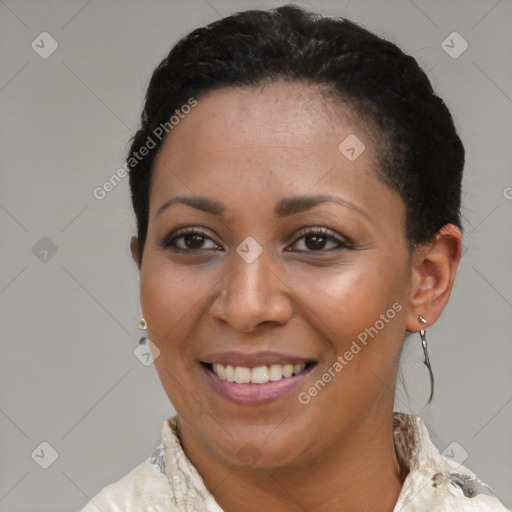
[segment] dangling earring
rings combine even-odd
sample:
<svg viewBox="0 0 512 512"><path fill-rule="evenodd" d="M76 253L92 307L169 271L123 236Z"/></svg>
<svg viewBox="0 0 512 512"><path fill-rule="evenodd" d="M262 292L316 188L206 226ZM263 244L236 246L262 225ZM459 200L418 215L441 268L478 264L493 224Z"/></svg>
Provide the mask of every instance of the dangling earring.
<svg viewBox="0 0 512 512"><path fill-rule="evenodd" d="M430 381L431 387L431 391L429 399L427 403L430 403L432 400L434 389L433 374L428 354L427 346L426 333L426 329L422 329L418 332L420 332L421 340L425 359L424 363L427 367L429 371ZM418 319L420 323L427 324L427 320L423 316L419 315Z"/></svg>
<svg viewBox="0 0 512 512"><path fill-rule="evenodd" d="M142 317L140 317L137 321L137 325L140 329L145 330L147 329L147 324L144 318ZM139 345L145 343L145 342L147 338L144 336L143 336L139 338Z"/></svg>

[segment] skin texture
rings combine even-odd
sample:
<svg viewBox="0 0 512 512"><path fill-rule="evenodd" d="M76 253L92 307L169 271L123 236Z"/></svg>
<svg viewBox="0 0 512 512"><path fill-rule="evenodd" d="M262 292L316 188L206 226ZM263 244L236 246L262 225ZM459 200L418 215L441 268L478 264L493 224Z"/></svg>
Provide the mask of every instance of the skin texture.
<svg viewBox="0 0 512 512"><path fill-rule="evenodd" d="M148 234L141 265L137 258L137 239L132 237L131 252L140 270L140 300L150 339L161 352L155 363L163 385L180 418L180 436L183 447L221 507L227 512L256 510L289 511L365 510L392 511L408 469L398 465L392 438L392 411L398 364L406 329L414 332L423 327L417 319L420 314L428 320L427 328L437 320L449 299L460 257L462 232L452 224L442 228L435 241L410 253L405 240L405 206L399 195L375 177L376 160L368 136L340 104L336 114L314 87L304 84L278 82L257 87L220 89L199 98L197 106L168 134L153 165ZM263 406L235 405L216 393L208 383L199 361L208 353L231 350L249 353L272 349L318 362L298 390L283 398ZM396 302L403 307L307 405L298 402L298 392L307 391L366 328L372 326ZM367 214L331 201L283 218L274 215L275 203L286 197L330 193L354 204ZM225 215L217 216L180 203L172 205L157 216L159 207L175 195L208 196L226 205ZM177 253L161 244L181 227L196 227L207 235L195 242L190 236L173 242L189 253ZM352 163L337 148L349 134L355 134L367 147ZM235 249L250 235L264 251L249 265ZM301 236L300 230L316 226L323 227L350 247L337 249L337 242ZM237 454L244 446L256 454L249 466Z"/></svg>

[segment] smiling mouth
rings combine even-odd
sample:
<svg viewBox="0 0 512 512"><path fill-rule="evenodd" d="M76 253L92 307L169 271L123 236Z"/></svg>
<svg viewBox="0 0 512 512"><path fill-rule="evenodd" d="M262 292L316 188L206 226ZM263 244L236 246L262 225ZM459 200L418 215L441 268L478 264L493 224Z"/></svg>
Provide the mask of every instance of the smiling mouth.
<svg viewBox="0 0 512 512"><path fill-rule="evenodd" d="M269 382L274 382L296 376L307 370L317 363L312 361L307 363L297 364L278 364L264 365L252 368L240 366L226 365L218 363L211 363L201 362L202 365L221 379L232 383L241 384L265 384Z"/></svg>

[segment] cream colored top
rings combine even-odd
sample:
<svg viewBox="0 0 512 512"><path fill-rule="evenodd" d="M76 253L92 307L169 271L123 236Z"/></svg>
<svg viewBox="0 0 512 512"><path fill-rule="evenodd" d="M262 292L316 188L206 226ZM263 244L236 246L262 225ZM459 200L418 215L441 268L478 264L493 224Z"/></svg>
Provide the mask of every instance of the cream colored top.
<svg viewBox="0 0 512 512"><path fill-rule="evenodd" d="M444 457L432 442L421 418L414 415L394 412L394 434L395 446L399 457L407 466L409 470L394 510L396 512L436 512L447 511L510 512L487 485L466 467L450 460L451 452ZM160 444L148 458L119 480L103 488L80 512L224 512L207 489L201 477L184 452L176 433L177 415L165 420L162 430Z"/></svg>

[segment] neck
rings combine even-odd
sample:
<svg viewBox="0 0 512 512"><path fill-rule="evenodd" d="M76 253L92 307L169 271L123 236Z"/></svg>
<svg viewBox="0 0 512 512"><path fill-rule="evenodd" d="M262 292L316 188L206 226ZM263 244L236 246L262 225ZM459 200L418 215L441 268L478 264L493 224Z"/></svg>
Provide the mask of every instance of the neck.
<svg viewBox="0 0 512 512"><path fill-rule="evenodd" d="M342 509L347 512L366 510L389 512L393 511L408 471L398 460L393 441L393 419L392 412L385 415L370 415L361 422L349 438L342 439L328 451L292 467L252 469L229 465L213 456L205 447L198 446L194 450L194 440L185 443L187 455L198 471L217 502L225 512L248 512L256 510L270 510L274 512L302 512L309 510L324 512Z"/></svg>

